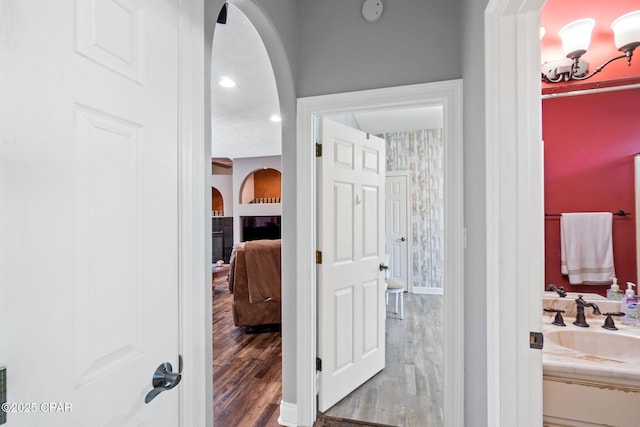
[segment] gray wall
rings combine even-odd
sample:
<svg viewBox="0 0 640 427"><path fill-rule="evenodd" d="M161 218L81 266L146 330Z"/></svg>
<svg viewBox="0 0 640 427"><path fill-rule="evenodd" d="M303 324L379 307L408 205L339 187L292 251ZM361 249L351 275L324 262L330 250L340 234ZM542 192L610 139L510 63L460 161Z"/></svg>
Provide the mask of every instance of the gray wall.
<svg viewBox="0 0 640 427"><path fill-rule="evenodd" d="M465 263L465 293L464 297L465 317L465 426L487 426L487 374L486 291L486 199L485 172L485 141L484 22L484 13L488 0L461 0L462 60L462 70L464 82L464 105L463 109L464 123L464 187L465 223L467 230L467 247Z"/></svg>
<svg viewBox="0 0 640 427"><path fill-rule="evenodd" d="M367 23L361 15L362 1L328 0L298 0L299 14L298 27L300 44L298 53L296 92L299 97L314 95L455 79L462 77L460 63L460 37L458 0L385 0L382 18L374 23Z"/></svg>

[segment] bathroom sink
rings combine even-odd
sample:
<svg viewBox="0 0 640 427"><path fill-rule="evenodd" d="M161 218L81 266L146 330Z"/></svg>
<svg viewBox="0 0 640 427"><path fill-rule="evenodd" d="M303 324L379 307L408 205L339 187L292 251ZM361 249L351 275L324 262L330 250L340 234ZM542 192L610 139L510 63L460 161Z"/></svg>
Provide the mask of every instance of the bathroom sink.
<svg viewBox="0 0 640 427"><path fill-rule="evenodd" d="M627 362L640 361L640 336L626 335L618 331L607 331L598 327L598 329L590 328L582 330L572 329L552 331L545 334L547 340L560 346L593 356Z"/></svg>

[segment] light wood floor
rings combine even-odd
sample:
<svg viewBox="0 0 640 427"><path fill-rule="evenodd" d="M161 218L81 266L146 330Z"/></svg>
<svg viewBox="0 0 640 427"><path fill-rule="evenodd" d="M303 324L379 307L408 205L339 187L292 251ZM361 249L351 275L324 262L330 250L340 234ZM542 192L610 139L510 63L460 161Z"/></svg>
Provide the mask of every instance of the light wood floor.
<svg viewBox="0 0 640 427"><path fill-rule="evenodd" d="M405 293L405 318L401 321L393 311L394 296L390 296L386 326L387 345L385 369L360 387L324 414L327 418L316 423L316 427L328 426L385 425L412 427L443 427L443 351L442 296L418 295ZM213 360L214 426L278 427L277 419L281 396L281 333L245 334L244 328L234 327L231 312L231 295L225 285L216 287L213 302ZM345 420L355 420L360 423L350 423Z"/></svg>
<svg viewBox="0 0 640 427"><path fill-rule="evenodd" d="M405 304L404 319L400 320L393 312L394 295L390 295L386 325L386 366L383 370L329 410L324 414L333 417L406 427L443 427L443 297L434 295L421 295L405 293L404 300Z"/></svg>

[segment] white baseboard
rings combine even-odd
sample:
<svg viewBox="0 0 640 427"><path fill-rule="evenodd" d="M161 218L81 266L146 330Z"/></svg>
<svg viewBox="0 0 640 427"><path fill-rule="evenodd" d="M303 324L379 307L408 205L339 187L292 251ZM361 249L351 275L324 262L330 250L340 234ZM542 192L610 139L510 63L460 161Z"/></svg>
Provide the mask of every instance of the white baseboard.
<svg viewBox="0 0 640 427"><path fill-rule="evenodd" d="M413 287L412 289L412 293L417 294L426 294L439 295L443 295L444 289L442 288L419 287Z"/></svg>
<svg viewBox="0 0 640 427"><path fill-rule="evenodd" d="M283 426L290 427L297 427L297 405L292 403L284 402L286 401L281 401L280 410L280 415L278 419L278 423Z"/></svg>

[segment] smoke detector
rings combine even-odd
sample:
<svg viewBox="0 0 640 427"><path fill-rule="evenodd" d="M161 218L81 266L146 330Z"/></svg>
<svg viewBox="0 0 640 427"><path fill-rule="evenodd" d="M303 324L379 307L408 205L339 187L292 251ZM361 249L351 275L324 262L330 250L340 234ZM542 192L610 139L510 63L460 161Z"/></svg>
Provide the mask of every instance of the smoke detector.
<svg viewBox="0 0 640 427"><path fill-rule="evenodd" d="M383 4L382 0L365 0L362 7L362 14L365 20L369 22L374 22L378 20L381 16L383 11Z"/></svg>

